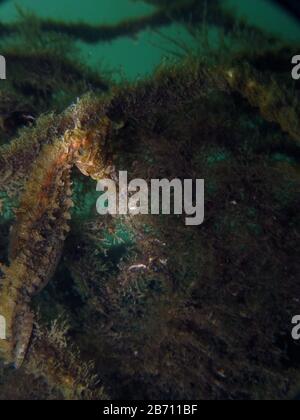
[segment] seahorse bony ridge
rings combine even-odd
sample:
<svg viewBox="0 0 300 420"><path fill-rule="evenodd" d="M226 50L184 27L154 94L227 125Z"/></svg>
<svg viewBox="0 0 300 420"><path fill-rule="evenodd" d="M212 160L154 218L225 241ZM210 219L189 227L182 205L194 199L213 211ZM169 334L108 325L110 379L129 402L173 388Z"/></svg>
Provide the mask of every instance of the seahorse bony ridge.
<svg viewBox="0 0 300 420"><path fill-rule="evenodd" d="M9 252L10 266L3 270L0 292L0 303L1 313L6 321L6 340L0 340L0 355L8 364L13 363L17 367L21 365L26 352L32 330L33 316L30 310L30 302L32 297L44 288L52 276L58 263L66 236L69 231L70 209L73 205L71 197L72 193L70 175L75 163L84 174L96 177L101 175L103 163L100 152L100 139L105 137L110 124L106 120L96 133L76 128L72 130L67 130L62 138L58 138L43 147L40 155L33 165L32 173L26 183L20 206L17 212L17 219L10 236L10 247Z"/></svg>

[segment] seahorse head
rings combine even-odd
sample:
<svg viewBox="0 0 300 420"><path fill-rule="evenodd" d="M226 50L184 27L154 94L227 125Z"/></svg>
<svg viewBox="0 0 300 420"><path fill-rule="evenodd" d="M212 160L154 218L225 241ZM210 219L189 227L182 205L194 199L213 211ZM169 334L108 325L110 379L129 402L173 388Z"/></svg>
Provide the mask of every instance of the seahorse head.
<svg viewBox="0 0 300 420"><path fill-rule="evenodd" d="M74 153L74 162L78 169L85 175L97 180L101 178L108 173L109 164L108 162L105 145L110 134L112 125L108 117L102 117L96 127L84 129L79 123L73 130L67 130L64 136L64 141L68 149L68 153Z"/></svg>

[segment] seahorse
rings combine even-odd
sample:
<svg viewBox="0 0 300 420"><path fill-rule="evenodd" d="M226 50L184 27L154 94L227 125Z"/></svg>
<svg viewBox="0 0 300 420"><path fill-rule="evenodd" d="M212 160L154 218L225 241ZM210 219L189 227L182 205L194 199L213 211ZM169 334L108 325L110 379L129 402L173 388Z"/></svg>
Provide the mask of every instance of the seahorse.
<svg viewBox="0 0 300 420"><path fill-rule="evenodd" d="M79 121L73 130L66 130L62 138L58 138L44 146L34 165L33 169L25 188L17 214L17 220L11 232L9 254L10 266L6 267L1 266L0 287L0 315L4 318L6 327L5 339L0 341L0 358L7 364L11 364L18 368L23 362L32 334L34 316L30 308L31 299L45 287L53 275L59 261L66 236L70 229L68 223L71 218L70 211L72 205L71 170L75 164L83 173L96 179L105 173L104 163L101 153L102 140L106 138L110 129L108 118L104 118L97 122L98 129L92 128L82 129Z"/></svg>
<svg viewBox="0 0 300 420"><path fill-rule="evenodd" d="M11 142L0 147L0 187L1 191L5 191L11 195L17 194L19 196L30 174L35 162L39 155L43 146L54 137L49 134L57 129L58 121L57 123L58 118L52 114L40 117L37 122L35 127L28 127L23 129L16 138L11 141Z"/></svg>

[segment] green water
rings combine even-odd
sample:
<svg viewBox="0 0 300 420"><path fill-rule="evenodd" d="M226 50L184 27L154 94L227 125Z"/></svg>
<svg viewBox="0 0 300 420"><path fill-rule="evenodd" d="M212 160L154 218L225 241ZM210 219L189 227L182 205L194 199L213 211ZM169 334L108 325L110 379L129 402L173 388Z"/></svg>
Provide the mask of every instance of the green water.
<svg viewBox="0 0 300 420"><path fill-rule="evenodd" d="M102 69L111 70L128 78L133 79L149 73L168 57L166 42L161 34L176 39L186 38L187 36L181 27L175 25L160 29L159 33L149 30L143 31L134 38L126 37L109 42L101 42L95 45L79 44L85 60L94 66ZM135 17L147 14L153 10L152 6L146 4L140 1L126 0L72 0L23 0L18 5L25 10L31 11L40 16L60 19L66 21L85 21L93 24L108 23L114 23L128 17ZM269 0L224 0L225 4L236 10L237 15L245 17L248 21L288 39L300 39L300 29L298 24L289 16L282 11L270 4ZM0 6L1 21L14 21L18 16L15 2L9 0Z"/></svg>

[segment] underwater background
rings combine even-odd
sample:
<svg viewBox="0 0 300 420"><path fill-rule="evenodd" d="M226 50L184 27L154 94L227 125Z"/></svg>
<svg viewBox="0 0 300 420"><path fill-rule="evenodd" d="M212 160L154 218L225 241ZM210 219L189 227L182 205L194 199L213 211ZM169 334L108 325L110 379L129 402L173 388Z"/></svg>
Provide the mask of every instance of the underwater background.
<svg viewBox="0 0 300 420"><path fill-rule="evenodd" d="M129 17L138 17L153 12L154 6L142 2L129 0L85 0L84 5L79 1L66 0L62 2L58 1L23 0L18 3L8 0L0 6L1 22L15 21L19 12L16 5L25 11L30 11L41 17L59 19L66 21L74 21L83 20L92 24L107 23L115 23ZM166 51L168 43L150 29L146 29L132 37L125 37L105 43L93 46L80 43L80 47L86 62L95 66L100 66L123 74L125 78L133 79L148 74L156 68L168 55L164 49L164 43ZM286 40L300 39L300 28L296 20L281 9L267 0L240 1L236 0L222 0L227 8L234 8L237 16L244 17L248 22L274 33L279 34ZM189 40L183 26L174 24L169 27L163 27L159 29L169 37L174 38L178 37Z"/></svg>
<svg viewBox="0 0 300 420"><path fill-rule="evenodd" d="M27 399L125 399L168 400L235 399L296 399L300 392L300 346L291 336L291 320L299 311L299 226L300 91L298 83L291 78L291 57L300 53L300 23L276 2L265 0L96 0L74 1L0 0L0 52L7 61L7 79L0 84L0 309L9 321L9 340L0 342L0 400ZM130 178L205 179L205 223L198 227L186 227L181 216L100 217L96 212L96 181L101 175L115 178L117 170L128 170Z"/></svg>

